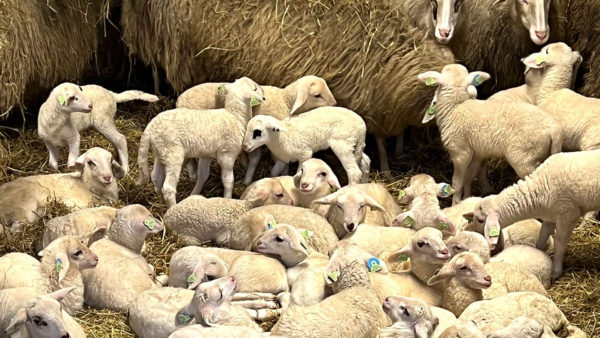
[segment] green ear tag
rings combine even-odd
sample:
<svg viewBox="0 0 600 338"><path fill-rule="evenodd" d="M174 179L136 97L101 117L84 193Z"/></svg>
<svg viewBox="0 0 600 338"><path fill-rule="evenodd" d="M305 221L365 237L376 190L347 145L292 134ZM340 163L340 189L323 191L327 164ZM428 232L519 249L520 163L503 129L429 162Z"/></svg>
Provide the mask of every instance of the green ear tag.
<svg viewBox="0 0 600 338"><path fill-rule="evenodd" d="M466 218L466 219L468 223L472 223L474 218L473 216L470 216Z"/></svg>
<svg viewBox="0 0 600 338"><path fill-rule="evenodd" d="M405 262L403 261L408 261L408 256L405 254L400 254L398 257L398 261Z"/></svg>
<svg viewBox="0 0 600 338"><path fill-rule="evenodd" d="M542 55L540 55L536 57L536 65L540 65L546 62L546 60L544 56Z"/></svg>
<svg viewBox="0 0 600 338"><path fill-rule="evenodd" d="M250 106L253 107L260 104L258 100L255 97L251 97L250 100Z"/></svg>
<svg viewBox="0 0 600 338"><path fill-rule="evenodd" d="M330 193L333 193L337 191L337 188L332 186L330 189Z"/></svg>
<svg viewBox="0 0 600 338"><path fill-rule="evenodd" d="M191 318L188 314L182 313L178 315L178 318L181 323L185 324L191 320Z"/></svg>
<svg viewBox="0 0 600 338"><path fill-rule="evenodd" d="M412 218L413 217L407 216L404 221L404 225L408 227L412 227L412 225L414 221Z"/></svg>
<svg viewBox="0 0 600 338"><path fill-rule="evenodd" d="M437 84L436 80L434 78L430 77L426 79L425 84L428 86L433 86Z"/></svg>
<svg viewBox="0 0 600 338"><path fill-rule="evenodd" d="M451 191L451 188L449 184L445 184L443 188L442 189L442 196L445 197L449 195Z"/></svg>
<svg viewBox="0 0 600 338"><path fill-rule="evenodd" d="M443 231L448 230L448 226L443 222L439 222L439 227L440 231Z"/></svg>
<svg viewBox="0 0 600 338"><path fill-rule="evenodd" d="M196 277L195 273L193 273L188 276L187 281L189 283L194 283L196 281Z"/></svg>
<svg viewBox="0 0 600 338"><path fill-rule="evenodd" d="M55 267L56 273L60 273L60 272L63 268L62 260L59 258L57 258L55 262Z"/></svg>
<svg viewBox="0 0 600 338"><path fill-rule="evenodd" d="M491 227L490 232L490 237L498 237L499 235L499 231L497 227Z"/></svg>
<svg viewBox="0 0 600 338"><path fill-rule="evenodd" d="M474 86L478 86L482 84L483 82L483 80L481 76L479 75L475 75L474 79L473 77L473 82L472 82Z"/></svg>
<svg viewBox="0 0 600 338"><path fill-rule="evenodd" d="M332 281L337 282L339 276L339 272L335 271L330 273L329 274L328 276Z"/></svg>
<svg viewBox="0 0 600 338"><path fill-rule="evenodd" d="M427 114L430 115L435 115L436 111L436 109L434 105L431 105L427 110Z"/></svg>
<svg viewBox="0 0 600 338"><path fill-rule="evenodd" d="M217 92L217 94L220 95L225 95L225 88L224 84L222 84L218 87Z"/></svg>
<svg viewBox="0 0 600 338"><path fill-rule="evenodd" d="M149 230L153 230L153 229L155 226L155 220L153 219L148 219L143 222L143 223Z"/></svg>
<svg viewBox="0 0 600 338"><path fill-rule="evenodd" d="M400 190L398 196L398 200L402 200L406 195L406 192L404 190Z"/></svg>
<svg viewBox="0 0 600 338"><path fill-rule="evenodd" d="M269 221L268 224L268 228L271 230L277 227L277 225L275 221Z"/></svg>
<svg viewBox="0 0 600 338"><path fill-rule="evenodd" d="M314 233L313 232L306 229L305 229L300 232L300 233L304 238L308 240Z"/></svg>
<svg viewBox="0 0 600 338"><path fill-rule="evenodd" d="M64 96L60 95L57 98L60 105L66 105L66 100Z"/></svg>

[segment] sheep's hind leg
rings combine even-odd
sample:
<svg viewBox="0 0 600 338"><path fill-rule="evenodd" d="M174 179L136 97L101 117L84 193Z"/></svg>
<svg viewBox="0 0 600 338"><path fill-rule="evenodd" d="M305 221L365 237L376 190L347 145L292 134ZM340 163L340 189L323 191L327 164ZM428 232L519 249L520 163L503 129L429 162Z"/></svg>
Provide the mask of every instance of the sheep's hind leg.
<svg viewBox="0 0 600 338"><path fill-rule="evenodd" d="M186 160L186 164L185 162L188 171L188 175L191 180L196 181L197 179L197 174L198 166L197 159L193 158L191 158Z"/></svg>
<svg viewBox="0 0 600 338"><path fill-rule="evenodd" d="M540 250L545 251L547 244L549 238L555 228L555 224L551 222L548 222L544 221L540 230L540 232L538 236L538 240L536 244L536 247Z"/></svg>
<svg viewBox="0 0 600 338"><path fill-rule="evenodd" d="M330 146L331 148L342 164L347 174L349 184L356 184L360 183L363 174L360 169L357 162L356 158L353 152L353 149L349 149L348 144L344 141L330 141Z"/></svg>
<svg viewBox="0 0 600 338"><path fill-rule="evenodd" d="M224 198L232 198L232 193L233 189L234 179L233 167L237 156L233 156L230 154L225 153L217 154L217 160L221 168L221 175L222 181L224 188Z"/></svg>
<svg viewBox="0 0 600 338"><path fill-rule="evenodd" d="M197 173L196 177L197 177L196 183L190 195L199 195L204 185L208 178L210 173L210 169L211 159L209 158L198 158Z"/></svg>
<svg viewBox="0 0 600 338"><path fill-rule="evenodd" d="M128 151L126 137L117 130L115 125L111 122L109 123L104 123L99 125L95 125L96 129L104 136L109 140L109 141L117 150L121 165L126 174L128 171Z"/></svg>
<svg viewBox="0 0 600 338"><path fill-rule="evenodd" d="M68 143L68 156L67 167L71 167L75 166L77 158L79 157L80 145L80 136L78 133L70 139Z"/></svg>
<svg viewBox="0 0 600 338"><path fill-rule="evenodd" d="M553 281L557 279L562 275L563 269L564 254L565 254L567 246L573 230L576 224L577 219L579 215L571 215L567 214L558 219L556 225L556 233L554 237L554 253L552 259L553 264L552 273L552 279Z"/></svg>
<svg viewBox="0 0 600 338"><path fill-rule="evenodd" d="M382 172L389 171L390 169L388 161L387 153L386 148L386 139L382 137L378 136L376 136L377 149L378 149L380 164L380 169Z"/></svg>
<svg viewBox="0 0 600 338"><path fill-rule="evenodd" d="M176 160L172 157L168 159L175 162L166 163L166 172L165 179L164 183L162 187L162 193L166 204L169 208L176 204L176 191L183 162L183 158Z"/></svg>
<svg viewBox="0 0 600 338"><path fill-rule="evenodd" d="M464 154L459 154L453 157L452 160L454 168L452 182L452 186L455 191L453 195L453 205L457 205L462 200L465 177L468 167L471 161L471 154L463 153Z"/></svg>
<svg viewBox="0 0 600 338"><path fill-rule="evenodd" d="M279 176L287 164L281 161L277 160L273 167L272 168L270 173L271 177L275 177Z"/></svg>
<svg viewBox="0 0 600 338"><path fill-rule="evenodd" d="M253 182L253 178L257 167L260 161L261 157L261 148L258 148L248 154L248 165L244 180L244 184L247 185L251 184Z"/></svg>
<svg viewBox="0 0 600 338"><path fill-rule="evenodd" d="M46 146L49 152L49 166L55 170L58 170L58 159L60 152L59 148L49 143L46 143Z"/></svg>
<svg viewBox="0 0 600 338"><path fill-rule="evenodd" d="M151 176L152 182L154 186L156 192L158 196L162 196L162 188L164 184L165 178L165 165L156 159L153 168Z"/></svg>
<svg viewBox="0 0 600 338"><path fill-rule="evenodd" d="M488 178L487 165L485 161L482 164L477 176L481 191L481 195L483 196L491 194L494 190Z"/></svg>

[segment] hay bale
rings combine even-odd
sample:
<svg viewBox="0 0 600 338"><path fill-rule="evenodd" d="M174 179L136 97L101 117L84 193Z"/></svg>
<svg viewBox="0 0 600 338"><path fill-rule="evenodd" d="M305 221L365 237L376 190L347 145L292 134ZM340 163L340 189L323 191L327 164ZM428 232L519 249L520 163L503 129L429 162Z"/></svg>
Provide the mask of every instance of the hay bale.
<svg viewBox="0 0 600 338"><path fill-rule="evenodd" d="M105 1L73 0L0 0L0 116L7 117L15 107L21 107L27 86L50 88L63 81L74 81L91 58L93 52L96 48L96 25L100 20Z"/></svg>
<svg viewBox="0 0 600 338"><path fill-rule="evenodd" d="M178 92L203 81L230 81L238 77L247 76L260 83L283 86L304 75L313 74L323 77L329 84L339 103L359 113L366 121L370 132L382 137L399 136L407 125L420 124L423 112L433 96L433 91L418 83L415 76L426 70L439 70L446 64L454 61L451 53L411 25L407 16L398 9L378 1L343 1L325 0L316 2L304 1L261 0L252 2L237 0L233 1L209 0L168 1L124 0L122 18L124 38L132 53L139 55L146 64L164 69L167 80Z"/></svg>

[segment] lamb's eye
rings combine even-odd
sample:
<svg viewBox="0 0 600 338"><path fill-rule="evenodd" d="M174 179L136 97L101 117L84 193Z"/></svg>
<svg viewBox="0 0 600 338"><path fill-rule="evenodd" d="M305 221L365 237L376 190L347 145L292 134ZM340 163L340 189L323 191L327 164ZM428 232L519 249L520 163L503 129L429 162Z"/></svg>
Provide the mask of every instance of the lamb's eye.
<svg viewBox="0 0 600 338"><path fill-rule="evenodd" d="M469 270L469 267L467 266L462 266L461 265L460 270L466 271L464 270Z"/></svg>
<svg viewBox="0 0 600 338"><path fill-rule="evenodd" d="M274 239L278 242L283 242L284 240L282 237L278 236Z"/></svg>
<svg viewBox="0 0 600 338"><path fill-rule="evenodd" d="M78 97L74 97L74 100L77 101L78 101Z"/></svg>
<svg viewBox="0 0 600 338"><path fill-rule="evenodd" d="M454 8L455 12L458 12L459 11L463 1L461 0L457 0L455 3Z"/></svg>
<svg viewBox="0 0 600 338"><path fill-rule="evenodd" d="M280 193L282 194L276 194L276 197L279 198L283 198L284 196L284 194Z"/></svg>
<svg viewBox="0 0 600 338"><path fill-rule="evenodd" d="M324 177L328 174L326 172L323 172L319 173L319 175Z"/></svg>
<svg viewBox="0 0 600 338"><path fill-rule="evenodd" d="M461 246L457 245L455 245L454 248L456 251L462 251L463 250Z"/></svg>
<svg viewBox="0 0 600 338"><path fill-rule="evenodd" d="M210 275L206 275L206 279L207 281L211 281L215 279L215 276Z"/></svg>
<svg viewBox="0 0 600 338"><path fill-rule="evenodd" d="M262 131L259 129L255 129L253 132L253 139L257 139L258 138L262 135Z"/></svg>
<svg viewBox="0 0 600 338"><path fill-rule="evenodd" d="M364 207L364 205L360 205L359 209L365 208Z"/></svg>
<svg viewBox="0 0 600 338"><path fill-rule="evenodd" d="M427 242L419 241L417 244L420 248L426 245L428 245L428 244Z"/></svg>
<svg viewBox="0 0 600 338"><path fill-rule="evenodd" d="M74 255L77 256L81 256L83 254L82 250L77 250Z"/></svg>
<svg viewBox="0 0 600 338"><path fill-rule="evenodd" d="M97 166L96 165L93 161L90 160L87 162L88 166L93 167Z"/></svg>
<svg viewBox="0 0 600 338"><path fill-rule="evenodd" d="M477 222L479 223L483 223L485 222L485 218L476 217Z"/></svg>
<svg viewBox="0 0 600 338"><path fill-rule="evenodd" d="M313 96L316 98L322 98L322 95L319 93L318 93Z"/></svg>
<svg viewBox="0 0 600 338"><path fill-rule="evenodd" d="M341 210L343 210L343 207L342 206L338 204L337 207Z"/></svg>

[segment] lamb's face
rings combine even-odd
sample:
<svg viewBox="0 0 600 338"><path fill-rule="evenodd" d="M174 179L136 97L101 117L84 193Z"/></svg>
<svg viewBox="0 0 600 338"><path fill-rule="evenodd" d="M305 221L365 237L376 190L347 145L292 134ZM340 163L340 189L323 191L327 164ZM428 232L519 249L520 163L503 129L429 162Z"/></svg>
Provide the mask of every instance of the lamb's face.
<svg viewBox="0 0 600 338"><path fill-rule="evenodd" d="M252 105L263 103L267 99L265 99L263 90L257 83L247 77L243 77L238 79L230 85L228 85L227 93L235 96Z"/></svg>
<svg viewBox="0 0 600 338"><path fill-rule="evenodd" d="M145 237L147 233L158 233L163 231L164 227L161 221L155 218L144 206L137 204L133 204L124 207L118 210L116 216L116 222L126 224L131 231L139 236Z"/></svg>
<svg viewBox="0 0 600 338"><path fill-rule="evenodd" d="M538 45L542 45L547 42L550 34L550 31L548 23L548 17L550 6L550 0L515 0L518 17L523 25L529 32L531 40Z"/></svg>
<svg viewBox="0 0 600 338"><path fill-rule="evenodd" d="M391 296L384 299L382 306L383 310L389 315L393 322L402 321L409 323L413 323L420 320L420 319L429 308L425 302L419 299L404 297L397 297Z"/></svg>
<svg viewBox="0 0 600 338"><path fill-rule="evenodd" d="M107 185L114 183L115 179L121 179L124 175L124 170L113 158L111 153L104 149L96 147L90 149L83 154L76 160L76 164L81 168L84 178L90 181L96 181L102 184Z"/></svg>
<svg viewBox="0 0 600 338"><path fill-rule="evenodd" d="M293 256L297 258L296 261L302 260L308 257L307 247L300 232L293 226L285 224L278 224L272 229L266 230L255 242L255 251L262 253L275 255L275 256L287 258Z"/></svg>
<svg viewBox="0 0 600 338"><path fill-rule="evenodd" d="M492 283L491 278L485 269L483 261L478 255L466 252L456 256L448 263L452 268L454 270L455 278L467 287L474 289L484 289L490 287Z"/></svg>
<svg viewBox="0 0 600 338"><path fill-rule="evenodd" d="M501 227L499 221L498 206L496 200L497 195L490 195L481 200L476 206L472 214L463 215L467 217L473 216L473 230L483 235L489 243L492 250L497 246L501 235Z"/></svg>
<svg viewBox="0 0 600 338"><path fill-rule="evenodd" d="M258 116L251 119L248 124L246 130L244 138L243 146L243 150L247 152L251 152L263 145L269 142L270 136L268 128L263 119L259 118L261 116Z"/></svg>
<svg viewBox="0 0 600 338"><path fill-rule="evenodd" d="M246 192L245 199L249 201L253 207L276 204L283 205L294 205L294 201L278 179L272 178L265 178L253 183Z"/></svg>
<svg viewBox="0 0 600 338"><path fill-rule="evenodd" d="M450 255L445 243L444 243L441 231L427 227L416 232L411 240L411 249L414 255L416 254L422 257L426 257L433 264L444 263L450 259Z"/></svg>
<svg viewBox="0 0 600 338"><path fill-rule="evenodd" d="M459 233L455 236L447 240L446 243L452 257L462 252L472 252L477 254L481 256L482 258L486 256L489 261L490 252L490 248L488 243L486 239L480 234L475 232L468 231L464 231Z"/></svg>
<svg viewBox="0 0 600 338"><path fill-rule="evenodd" d="M435 25L435 36L438 42L446 44L452 39L460 10L464 1L462 0L430 0L432 20Z"/></svg>
<svg viewBox="0 0 600 338"><path fill-rule="evenodd" d="M303 193L308 194L315 191L319 191L325 186L335 190L341 189L338 179L329 166L323 161L319 159L310 159L306 161L299 167L298 171L294 177L294 186Z"/></svg>
<svg viewBox="0 0 600 338"><path fill-rule="evenodd" d="M530 68L542 68L550 66L563 66L572 67L582 62L582 58L579 52L571 50L571 47L564 43L560 42L547 45L548 46L543 47L539 53L534 53L530 55L522 60L525 65ZM539 82L539 79L535 80Z"/></svg>
<svg viewBox="0 0 600 338"><path fill-rule="evenodd" d="M83 93L83 89L79 86L72 83L63 83L56 87L53 91L52 95L58 102L61 111L70 113L73 112L84 112L89 113L93 109L93 105L91 100Z"/></svg>
<svg viewBox="0 0 600 338"><path fill-rule="evenodd" d="M298 91L305 93L306 97L305 103L301 106L303 111L308 111L319 107L328 106L335 106L337 103L326 82L324 79L314 76L307 76L298 80L297 87Z"/></svg>
<svg viewBox="0 0 600 338"><path fill-rule="evenodd" d="M201 307L208 306L216 306L230 301L237 287L237 280L232 276L227 276L208 282L200 284L196 290L194 297L195 299Z"/></svg>
<svg viewBox="0 0 600 338"><path fill-rule="evenodd" d="M68 238L67 250L70 262L76 264L79 270L87 269L96 267L98 263L98 256L95 254L88 248L74 238Z"/></svg>

